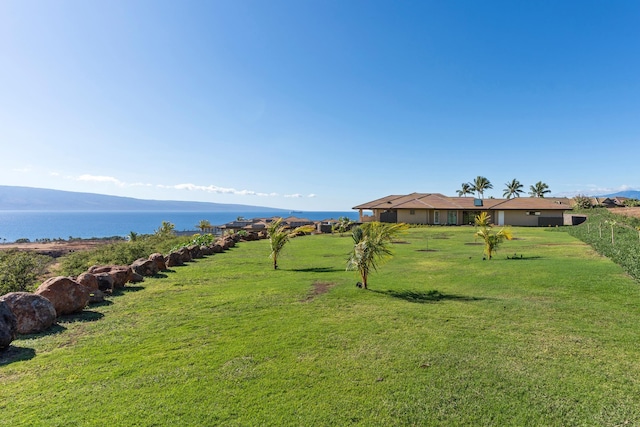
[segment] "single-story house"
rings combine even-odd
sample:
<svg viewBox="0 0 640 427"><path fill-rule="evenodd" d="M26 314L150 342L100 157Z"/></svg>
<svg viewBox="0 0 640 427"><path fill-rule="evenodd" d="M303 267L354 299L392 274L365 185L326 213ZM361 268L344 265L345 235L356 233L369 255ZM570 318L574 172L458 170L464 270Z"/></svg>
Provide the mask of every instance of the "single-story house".
<svg viewBox="0 0 640 427"><path fill-rule="evenodd" d="M564 212L572 209L569 198L536 198L528 197L505 199L480 199L468 197L450 197L437 193L413 193L406 195L391 195L369 202L358 205L353 208L359 211L360 222L375 221L397 223L439 225L460 225L473 224L475 216L486 211L495 225L532 226L547 226L564 225ZM373 211L371 216L364 215L365 210Z"/></svg>

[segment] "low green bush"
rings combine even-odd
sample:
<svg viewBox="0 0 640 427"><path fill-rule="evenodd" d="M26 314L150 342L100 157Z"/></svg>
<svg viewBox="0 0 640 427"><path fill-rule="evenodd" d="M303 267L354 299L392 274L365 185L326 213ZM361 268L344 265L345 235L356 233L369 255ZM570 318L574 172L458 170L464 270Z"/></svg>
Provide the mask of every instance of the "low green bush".
<svg viewBox="0 0 640 427"><path fill-rule="evenodd" d="M640 224L640 219L615 214L605 209L594 209L589 211L587 221L581 225L567 228L569 233L591 246L600 254L607 257L624 268L626 272L640 281L640 235L638 231Z"/></svg>
<svg viewBox="0 0 640 427"><path fill-rule="evenodd" d="M0 251L0 296L10 292L27 291L32 291L39 277L43 275L53 258L32 252L22 251L13 248L12 250Z"/></svg>
<svg viewBox="0 0 640 427"><path fill-rule="evenodd" d="M94 265L128 265L140 258L147 257L154 252L166 253L182 239L171 235L144 235L138 237L134 240L127 242L118 242L102 246L89 250L72 253L61 258L60 263L60 274L73 276L78 275L85 271L90 267Z"/></svg>

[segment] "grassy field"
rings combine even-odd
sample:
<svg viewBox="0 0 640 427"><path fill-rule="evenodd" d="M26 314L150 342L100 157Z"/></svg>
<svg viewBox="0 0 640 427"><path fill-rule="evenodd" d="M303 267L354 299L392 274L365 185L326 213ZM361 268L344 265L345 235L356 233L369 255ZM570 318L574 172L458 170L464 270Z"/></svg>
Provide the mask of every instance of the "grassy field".
<svg viewBox="0 0 640 427"><path fill-rule="evenodd" d="M396 256L370 277L370 291L355 288L356 273L343 271L352 240L346 236L311 236L292 240L279 261L280 270L272 270L267 241L243 243L230 251L194 262L132 287L100 307L91 307L81 316L62 319L52 333L18 339L9 353L0 356L0 425L56 426L85 425L116 426L190 425L259 426L326 426L485 425L508 426L640 425L640 286L616 265L566 233L536 228L514 228L516 240L504 243L492 261L482 261L482 246L474 241L472 227L411 228L394 247Z"/></svg>

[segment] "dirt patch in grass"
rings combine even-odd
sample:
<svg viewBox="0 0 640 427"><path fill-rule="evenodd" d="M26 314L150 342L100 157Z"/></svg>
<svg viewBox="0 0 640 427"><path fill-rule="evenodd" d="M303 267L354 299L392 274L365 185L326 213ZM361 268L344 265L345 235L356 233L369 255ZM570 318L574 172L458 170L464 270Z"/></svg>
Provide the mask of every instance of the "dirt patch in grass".
<svg viewBox="0 0 640 427"><path fill-rule="evenodd" d="M317 281L312 284L312 290L307 297L300 301L303 302L308 302L312 300L316 297L320 295L328 292L332 287L336 286L336 283L330 282L323 282Z"/></svg>
<svg viewBox="0 0 640 427"><path fill-rule="evenodd" d="M433 249L419 249L416 251L423 252L437 252L437 250Z"/></svg>

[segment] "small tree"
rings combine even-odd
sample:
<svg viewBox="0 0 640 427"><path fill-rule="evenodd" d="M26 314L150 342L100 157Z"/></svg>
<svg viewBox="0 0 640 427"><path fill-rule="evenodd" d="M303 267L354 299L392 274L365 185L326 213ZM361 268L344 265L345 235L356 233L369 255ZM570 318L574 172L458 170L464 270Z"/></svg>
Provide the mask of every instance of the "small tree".
<svg viewBox="0 0 640 427"><path fill-rule="evenodd" d="M483 211L481 214L477 216L475 221L476 225L479 229L476 231L475 236L479 237L485 242L484 251L489 260L492 259L492 254L496 251L498 247L505 239L510 240L512 239L512 234L510 229L504 228L497 232L492 231L490 224L490 215Z"/></svg>
<svg viewBox="0 0 640 427"><path fill-rule="evenodd" d="M574 202L574 207L580 209L588 209L592 207L591 203L591 199L589 197L582 195L577 195L573 198Z"/></svg>
<svg viewBox="0 0 640 427"><path fill-rule="evenodd" d="M361 285L363 289L368 289L368 277L371 271L376 271L380 262L392 255L390 247L393 238L409 227L403 223L395 224L376 222L370 222L352 229L352 235L354 243L353 249L347 263L347 270L357 270L362 280Z"/></svg>
<svg viewBox="0 0 640 427"><path fill-rule="evenodd" d="M270 256L273 261L273 265L274 269L278 269L278 258L282 250L291 237L293 237L301 233L308 233L314 231L315 228L311 225L302 226L292 229L287 225L282 224L283 218L278 218L270 223L267 229L271 251Z"/></svg>

